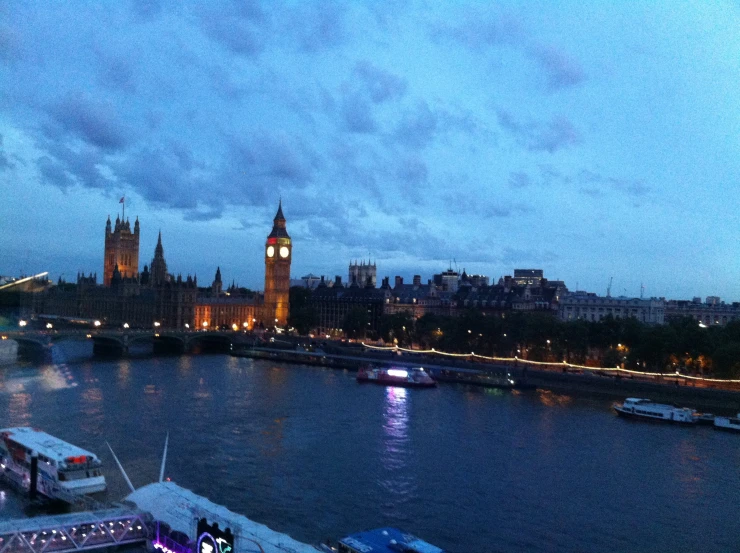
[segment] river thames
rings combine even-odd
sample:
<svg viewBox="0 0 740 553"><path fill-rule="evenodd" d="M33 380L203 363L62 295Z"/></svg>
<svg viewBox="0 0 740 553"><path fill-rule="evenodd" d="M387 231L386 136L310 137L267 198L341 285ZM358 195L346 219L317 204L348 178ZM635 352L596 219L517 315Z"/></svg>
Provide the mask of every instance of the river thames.
<svg viewBox="0 0 740 553"><path fill-rule="evenodd" d="M444 384L436 389L416 390L357 384L353 372L214 355L91 360L89 344L56 345L52 366L13 366L0 371L0 407L4 426L34 426L98 454L105 463L109 500L121 499L128 491L104 442L110 442L136 487L157 479L165 434L171 432L166 475L177 483L268 526L309 544L382 525L398 526L453 552L723 552L740 550L740 517L736 511L740 488L740 436L717 432L707 427L686 428L625 421L614 416L609 400L544 391L510 392ZM22 502L10 492L0 491L0 516L7 518L22 512Z"/></svg>

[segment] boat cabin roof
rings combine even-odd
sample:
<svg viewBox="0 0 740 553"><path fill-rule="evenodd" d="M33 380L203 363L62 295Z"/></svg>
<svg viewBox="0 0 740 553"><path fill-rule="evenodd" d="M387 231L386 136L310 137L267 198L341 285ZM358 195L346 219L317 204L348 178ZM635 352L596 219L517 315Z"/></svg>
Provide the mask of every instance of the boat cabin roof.
<svg viewBox="0 0 740 553"><path fill-rule="evenodd" d="M29 427L14 427L8 428L0 429L1 434L16 443L22 446L59 462L65 462L67 458L72 457L78 458L85 457L98 460L97 456L88 451L63 441L40 430Z"/></svg>
<svg viewBox="0 0 740 553"><path fill-rule="evenodd" d="M361 553L444 553L443 550L397 528L385 527L356 533L339 540L341 544Z"/></svg>

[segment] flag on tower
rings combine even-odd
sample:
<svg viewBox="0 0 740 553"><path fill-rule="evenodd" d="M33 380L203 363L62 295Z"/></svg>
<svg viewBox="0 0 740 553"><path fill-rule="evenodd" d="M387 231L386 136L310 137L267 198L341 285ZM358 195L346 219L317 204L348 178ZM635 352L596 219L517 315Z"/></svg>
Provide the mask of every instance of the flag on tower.
<svg viewBox="0 0 740 553"><path fill-rule="evenodd" d="M119 203L124 203L124 200L125 196L123 197L121 197L119 201Z"/></svg>

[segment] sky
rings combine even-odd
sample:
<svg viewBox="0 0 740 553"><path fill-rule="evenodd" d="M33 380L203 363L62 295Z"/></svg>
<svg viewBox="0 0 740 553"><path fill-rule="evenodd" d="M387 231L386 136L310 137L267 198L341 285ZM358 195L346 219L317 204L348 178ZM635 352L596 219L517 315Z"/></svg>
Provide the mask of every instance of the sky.
<svg viewBox="0 0 740 553"><path fill-rule="evenodd" d="M740 2L581 2L265 1L160 2L155 0L42 2L0 1L0 275L46 272L73 281L78 271L102 273L105 221L120 213L120 198L126 196L126 217L141 221L140 268L151 261L160 229L169 270L210 283L219 265L225 281L260 290L264 285L264 246L280 198L293 244L292 275L346 275L350 260L373 259L381 277L422 275L423 281L451 266L496 280L518 268L542 268L548 278L565 280L569 288L604 293L612 277L612 295L659 296L676 299L716 295L727 301L740 301Z"/></svg>

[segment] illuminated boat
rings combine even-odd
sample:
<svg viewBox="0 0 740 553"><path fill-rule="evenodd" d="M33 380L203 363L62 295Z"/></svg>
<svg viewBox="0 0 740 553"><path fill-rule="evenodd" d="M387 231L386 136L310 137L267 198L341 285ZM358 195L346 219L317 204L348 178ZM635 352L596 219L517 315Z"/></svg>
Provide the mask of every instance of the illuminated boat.
<svg viewBox="0 0 740 553"><path fill-rule="evenodd" d="M714 418L714 428L718 430L723 430L736 432L740 432L740 413L735 417L718 417L720 416Z"/></svg>
<svg viewBox="0 0 740 553"><path fill-rule="evenodd" d="M422 368L409 368L395 367L385 368L371 367L360 369L357 374L357 378L358 382L368 382L391 386L414 387L434 387L438 383Z"/></svg>
<svg viewBox="0 0 740 553"><path fill-rule="evenodd" d="M0 467L4 478L12 484L27 492L34 498L37 492L48 498L73 503L83 495L100 492L106 489L105 477L101 473L102 463L96 455L52 436L42 431L27 427L0 429Z"/></svg>
<svg viewBox="0 0 740 553"><path fill-rule="evenodd" d="M413 535L396 528L387 527L367 531L359 532L341 539L336 545L331 544L321 545L321 551L335 553L445 553L445 551Z"/></svg>
<svg viewBox="0 0 740 553"><path fill-rule="evenodd" d="M650 421L656 421L669 422L683 424L696 424L698 419L697 414L695 410L683 407L678 407L671 405L655 403L648 399L632 398L628 398L621 404L614 404L613 407L617 414L624 417Z"/></svg>

